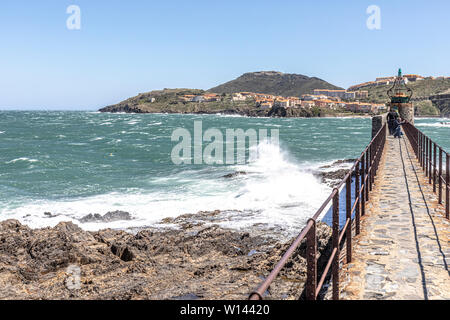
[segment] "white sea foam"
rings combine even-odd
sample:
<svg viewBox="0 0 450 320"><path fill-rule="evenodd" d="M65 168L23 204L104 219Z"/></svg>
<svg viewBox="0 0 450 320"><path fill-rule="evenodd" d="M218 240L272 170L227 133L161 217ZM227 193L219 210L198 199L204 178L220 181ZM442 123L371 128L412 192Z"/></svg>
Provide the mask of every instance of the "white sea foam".
<svg viewBox="0 0 450 320"><path fill-rule="evenodd" d="M19 162L18 161L30 162L32 163L34 162L38 162L39 160L27 158L28 157L20 157L22 158L17 158L10 161L6 162L7 164Z"/></svg>
<svg viewBox="0 0 450 320"><path fill-rule="evenodd" d="M135 190L128 192L112 193L71 200L33 202L25 204L19 208L3 208L0 215L18 219L32 227L54 226L61 221L73 221L88 230L95 230L107 227L116 228L126 228L156 225L165 217L174 217L187 213L196 213L200 211L227 210L234 213L232 219L219 222L222 226L240 229L249 227L256 224L279 227L289 231L293 234L298 231L308 218L312 216L328 195L331 189L320 183L312 173L311 166L307 165L300 166L291 161L289 155L277 146L269 143L259 143L255 154L246 165L235 165L231 169L237 171L244 171L248 173L233 179L228 179L206 175L210 170L212 174L217 172L210 168L201 174L206 176L200 179L197 171L185 171L176 176L152 179L149 183L169 185L174 181L182 184L176 191L151 193ZM123 210L133 214L134 220L106 223L81 223L77 220L90 213L105 213L113 210ZM59 215L52 218L46 217L43 212L51 212ZM244 211L250 211L254 214L240 214Z"/></svg>
<svg viewBox="0 0 450 320"><path fill-rule="evenodd" d="M443 122L441 123L416 123L416 126L423 127L443 127L450 128L450 122Z"/></svg>
<svg viewBox="0 0 450 320"><path fill-rule="evenodd" d="M246 117L248 116L237 114L227 114L218 113L214 114L222 117L230 117L235 118L242 117Z"/></svg>
<svg viewBox="0 0 450 320"><path fill-rule="evenodd" d="M73 143L68 143L68 145L77 146L82 146L87 145L87 143L75 142L71 142Z"/></svg>
<svg viewBox="0 0 450 320"><path fill-rule="evenodd" d="M136 120L132 120L128 122L127 123L127 124L132 125L140 123L140 121Z"/></svg>

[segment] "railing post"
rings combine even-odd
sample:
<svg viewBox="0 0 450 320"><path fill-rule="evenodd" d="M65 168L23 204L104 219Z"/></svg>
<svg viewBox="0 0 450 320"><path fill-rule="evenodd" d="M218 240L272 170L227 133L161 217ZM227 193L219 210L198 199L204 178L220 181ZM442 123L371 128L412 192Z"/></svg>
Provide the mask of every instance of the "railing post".
<svg viewBox="0 0 450 320"><path fill-rule="evenodd" d="M423 134L422 143L423 148L422 146L423 153L422 158L422 170L425 171L426 154L426 138Z"/></svg>
<svg viewBox="0 0 450 320"><path fill-rule="evenodd" d="M450 203L450 155L448 154L446 154L446 218L449 219Z"/></svg>
<svg viewBox="0 0 450 320"><path fill-rule="evenodd" d="M442 204L442 180L443 162L442 164L443 158L443 152L442 148L439 147L439 169L438 180L439 190L438 194L439 204Z"/></svg>
<svg viewBox="0 0 450 320"><path fill-rule="evenodd" d="M421 166L422 168L423 166L423 162L422 164L423 156L423 141L422 137L423 139L421 132L419 132L420 141L419 156L419 162Z"/></svg>
<svg viewBox="0 0 450 320"><path fill-rule="evenodd" d="M428 137L425 138L426 149L425 166L425 176L428 177L428 162L429 152L429 148Z"/></svg>
<svg viewBox="0 0 450 320"><path fill-rule="evenodd" d="M421 152L420 154L421 148L421 135L419 131L418 132L418 152L417 156L419 164L421 164Z"/></svg>
<svg viewBox="0 0 450 320"><path fill-rule="evenodd" d="M365 206L366 194L365 175L365 152L362 157L361 166L361 184L362 192L360 196L361 202L361 216L364 216L365 214Z"/></svg>
<svg viewBox="0 0 450 320"><path fill-rule="evenodd" d="M425 135L423 138L422 145L423 143L423 148L422 165L422 171L425 171L425 178L427 175L426 176L425 166L425 160L427 157L427 147L425 143L426 139Z"/></svg>
<svg viewBox="0 0 450 320"><path fill-rule="evenodd" d="M369 148L369 164L367 169L368 171L369 189L369 191L372 191L372 181L373 169L372 165L373 155L373 150L372 145L373 147L372 143Z"/></svg>
<svg viewBox="0 0 450 320"><path fill-rule="evenodd" d="M375 148L373 163L374 161L374 166L373 183L374 183L375 178L377 174L378 168L378 161L379 153L380 137L382 136L378 136L376 140L374 142L374 150Z"/></svg>
<svg viewBox="0 0 450 320"><path fill-rule="evenodd" d="M429 143L429 157L428 162L429 170L428 168L429 178L429 184L432 184L432 143L431 139L428 139Z"/></svg>
<svg viewBox="0 0 450 320"><path fill-rule="evenodd" d="M356 226L355 227L355 232L357 236L360 232L360 207L361 203L360 186L360 163L361 162L357 161L355 175L355 201L357 201L356 207L355 218L355 222Z"/></svg>
<svg viewBox="0 0 450 320"><path fill-rule="evenodd" d="M417 144L416 149L416 156L419 157L419 143L420 131L416 128L414 127L416 131Z"/></svg>
<svg viewBox="0 0 450 320"><path fill-rule="evenodd" d="M306 294L306 300L316 300L317 276L317 252L316 229L316 221L310 218L307 223L312 222L312 226L307 235L307 271Z"/></svg>
<svg viewBox="0 0 450 320"><path fill-rule="evenodd" d="M371 189L372 191L375 176L376 174L375 156L376 150L375 151L375 146L374 143L371 147L371 182Z"/></svg>
<svg viewBox="0 0 450 320"><path fill-rule="evenodd" d="M351 198L352 200L351 193L351 186L352 174L350 174L346 182L346 224L348 220L348 223L346 231L346 249L347 263L350 263L352 258L352 234L351 215L352 203Z"/></svg>
<svg viewBox="0 0 450 320"><path fill-rule="evenodd" d="M333 208L332 235L332 239L333 251L337 250L333 259L332 266L332 296L333 300L339 300L339 241L339 190L335 188L335 194L333 198Z"/></svg>
<svg viewBox="0 0 450 320"><path fill-rule="evenodd" d="M437 148L436 143L433 142L433 192L436 193L436 184L437 166Z"/></svg>
<svg viewBox="0 0 450 320"><path fill-rule="evenodd" d="M369 201L369 165L369 158L370 148L368 148L366 152L366 159L365 173L366 171L365 180L365 187L366 201Z"/></svg>
<svg viewBox="0 0 450 320"><path fill-rule="evenodd" d="M414 127L413 129L411 124L410 126L411 130L414 132L413 135L413 136L415 140L414 149L416 155L416 159L418 157L418 153L419 139L419 134L418 130Z"/></svg>
<svg viewBox="0 0 450 320"><path fill-rule="evenodd" d="M422 135L422 142L421 140L422 146L422 162L421 167L422 165L422 171L424 171L425 163L425 158L426 154L425 156L426 151L425 146L425 138L423 134Z"/></svg>

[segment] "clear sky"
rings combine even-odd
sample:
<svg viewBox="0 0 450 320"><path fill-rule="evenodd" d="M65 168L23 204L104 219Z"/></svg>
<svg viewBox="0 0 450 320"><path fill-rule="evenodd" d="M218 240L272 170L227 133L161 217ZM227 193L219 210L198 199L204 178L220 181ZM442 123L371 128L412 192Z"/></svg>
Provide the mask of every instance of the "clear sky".
<svg viewBox="0 0 450 320"><path fill-rule="evenodd" d="M272 70L316 76L339 86L345 87L381 76L393 75L399 66L406 72L424 75L450 75L450 18L450 0L343 0L291 0L242 0L238 1L194 0L135 1L111 0L41 0L37 1L1 0L0 5L0 109L97 109L143 92L159 89L181 87L207 89L233 79L246 72ZM66 22L70 15L66 11L69 5L77 5L81 10L81 30L68 30ZM370 15L365 10L371 5L377 5L381 11L381 30L368 30L366 23Z"/></svg>

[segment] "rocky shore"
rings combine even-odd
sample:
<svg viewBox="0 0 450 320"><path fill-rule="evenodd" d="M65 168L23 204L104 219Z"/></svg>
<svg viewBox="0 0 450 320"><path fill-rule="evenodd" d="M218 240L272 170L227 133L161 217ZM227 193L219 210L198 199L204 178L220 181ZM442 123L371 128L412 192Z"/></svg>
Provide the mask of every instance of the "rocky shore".
<svg viewBox="0 0 450 320"><path fill-rule="evenodd" d="M373 115L367 115L355 113L341 112L331 112L330 110L322 109L310 110L303 108L296 108L274 107L273 108L264 110L256 108L249 108L247 107L231 109L222 109L212 110L201 107L199 107L183 110L175 110L172 108L168 108L159 110L151 111L141 107L126 104L122 105L109 106L99 109L99 112L108 113L156 113L179 114L196 114L213 115L217 114L226 115L237 115L251 117L263 117L286 118L305 118L328 117L370 117Z"/></svg>
<svg viewBox="0 0 450 320"><path fill-rule="evenodd" d="M189 223L187 216L163 222L178 225L178 229L163 229L147 228L134 233L118 230L106 229L95 232L85 231L71 222L62 222L53 228L31 229L15 220L0 221L0 299L246 299L248 295L272 269L292 241L281 242L271 237L224 229L217 226ZM267 292L267 299L292 299L301 295L306 275L305 244L299 248L296 256L283 270L281 276ZM321 254L328 250L331 231L327 225L319 222L318 245Z"/></svg>
<svg viewBox="0 0 450 320"><path fill-rule="evenodd" d="M270 109L263 109L245 106L232 108L210 109L206 106L197 106L181 108L176 108L170 105L155 110L142 107L138 105L131 105L128 103L104 107L100 109L99 112L122 113L154 113L197 114L213 114L236 115L252 117L306 117L304 118L327 116L324 110L315 113L310 110L302 108L296 108L274 107Z"/></svg>
<svg viewBox="0 0 450 320"><path fill-rule="evenodd" d="M245 299L270 272L294 239L281 236L284 231L256 225L246 232L227 229L218 225L233 218L233 214L251 215L255 212L240 212L231 214L225 211L215 210L182 215L175 218L164 218L156 227L122 230L108 229L92 232L84 230L72 222L62 222L52 228L32 229L16 220L0 221L0 299ZM293 299L301 297L306 276L305 243L303 243L292 260L286 266L266 294L266 299ZM345 159L321 167L314 174L331 187L340 181L346 174L354 159ZM122 211L114 211L103 214L88 214L79 219L79 223L100 223L134 219L130 213ZM329 254L331 231L330 226L320 222L318 226L318 248L320 256ZM230 178L248 173L239 171L223 177ZM45 217L56 217L58 213L44 212ZM319 258L319 270L324 267L324 260Z"/></svg>
<svg viewBox="0 0 450 320"><path fill-rule="evenodd" d="M321 182L327 185L332 188L336 187L344 178L353 164L357 159L345 159L343 160L338 160L329 165L321 166L317 172L316 170L313 174L321 180Z"/></svg>

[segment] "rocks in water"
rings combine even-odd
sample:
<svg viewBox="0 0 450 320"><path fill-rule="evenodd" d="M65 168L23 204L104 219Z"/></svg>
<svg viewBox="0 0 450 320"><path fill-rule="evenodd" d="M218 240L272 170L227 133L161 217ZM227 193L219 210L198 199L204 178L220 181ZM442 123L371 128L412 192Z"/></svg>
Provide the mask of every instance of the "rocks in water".
<svg viewBox="0 0 450 320"><path fill-rule="evenodd" d="M223 177L226 178L233 178L241 175L245 175L248 173L244 171L238 171L236 172L224 175Z"/></svg>
<svg viewBox="0 0 450 320"><path fill-rule="evenodd" d="M304 108L287 108L279 106L275 106L268 110L267 115L267 116L272 117L313 117L314 115L312 111Z"/></svg>
<svg viewBox="0 0 450 320"><path fill-rule="evenodd" d="M329 165L322 166L318 169L322 170L314 172L314 175L320 178L322 182L333 188L339 185L339 184L345 177L349 171L350 167L357 159L344 159L342 160L338 160ZM342 169L343 164L346 166ZM351 175L354 176L354 173Z"/></svg>
<svg viewBox="0 0 450 320"><path fill-rule="evenodd" d="M116 211L107 212L106 214L102 216L102 215L96 213L94 214L89 214L80 219L78 220L83 223L92 222L111 222L125 220L131 220L132 218L130 213L123 211L116 210Z"/></svg>
<svg viewBox="0 0 450 320"><path fill-rule="evenodd" d="M331 187L336 187L342 180L347 174L349 170L347 169L340 169L340 170L325 172L317 172L315 175L320 177L322 182L327 184Z"/></svg>
<svg viewBox="0 0 450 320"><path fill-rule="evenodd" d="M320 167L322 169L331 168L335 167L339 165L346 164L353 164L358 159L341 159L343 160L338 160L329 165L325 165Z"/></svg>
<svg viewBox="0 0 450 320"><path fill-rule="evenodd" d="M58 216L61 214L54 214L50 212L44 212L45 217L48 218L53 218Z"/></svg>

